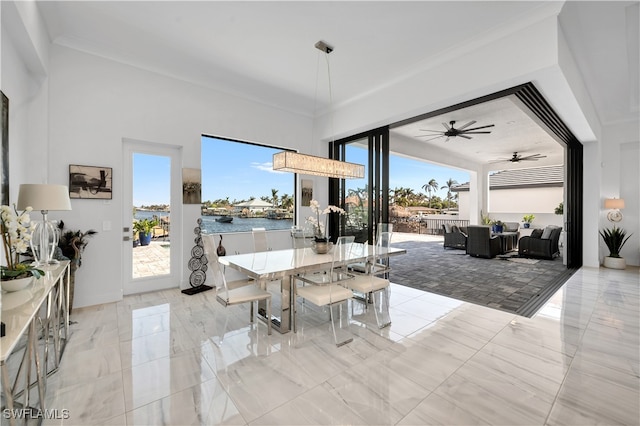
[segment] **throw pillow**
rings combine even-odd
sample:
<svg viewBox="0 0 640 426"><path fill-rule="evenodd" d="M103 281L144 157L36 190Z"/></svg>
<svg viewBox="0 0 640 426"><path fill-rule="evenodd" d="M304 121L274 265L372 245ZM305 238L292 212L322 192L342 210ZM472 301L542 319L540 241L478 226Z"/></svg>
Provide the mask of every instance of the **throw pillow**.
<svg viewBox="0 0 640 426"><path fill-rule="evenodd" d="M459 233L460 231L457 225L452 225L451 228L451 232L455 233Z"/></svg>
<svg viewBox="0 0 640 426"><path fill-rule="evenodd" d="M548 239L550 238L553 231L553 230L557 228L558 227L550 225L546 227L545 227L541 237L541 239Z"/></svg>
<svg viewBox="0 0 640 426"><path fill-rule="evenodd" d="M534 229L531 234L531 238L541 238L542 234L543 234L543 230L541 229Z"/></svg>
<svg viewBox="0 0 640 426"><path fill-rule="evenodd" d="M449 223L445 223L444 225L445 227L445 231L446 233L450 233L451 231L451 225Z"/></svg>

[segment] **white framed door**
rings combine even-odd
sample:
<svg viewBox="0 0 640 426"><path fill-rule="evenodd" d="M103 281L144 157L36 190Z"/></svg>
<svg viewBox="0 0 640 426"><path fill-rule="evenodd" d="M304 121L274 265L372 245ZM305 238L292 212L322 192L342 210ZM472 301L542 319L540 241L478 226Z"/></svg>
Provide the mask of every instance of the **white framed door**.
<svg viewBox="0 0 640 426"><path fill-rule="evenodd" d="M182 199L181 154L181 147L126 139L123 139L123 227L122 232L124 248L123 253L123 291L125 295L171 288L179 287L181 278L182 226L181 203ZM145 246L134 243L134 221L143 219L158 220L158 226L153 229L151 242ZM143 210L135 209L144 206L149 207L169 204L168 211L147 209Z"/></svg>

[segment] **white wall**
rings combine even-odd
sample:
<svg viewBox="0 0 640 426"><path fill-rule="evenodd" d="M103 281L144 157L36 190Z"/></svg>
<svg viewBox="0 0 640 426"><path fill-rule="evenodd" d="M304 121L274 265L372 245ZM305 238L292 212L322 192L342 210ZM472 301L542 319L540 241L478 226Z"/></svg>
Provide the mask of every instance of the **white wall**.
<svg viewBox="0 0 640 426"><path fill-rule="evenodd" d="M564 226L563 221L563 215L555 215L554 210L563 199L564 187L552 187L550 188L537 188L493 190L489 191L489 210L484 214L495 220L500 220L504 222L523 222L522 218L526 214L534 214L535 218L532 227L541 228L548 225ZM459 192L460 218L466 220L465 211L471 207L470 194L467 190Z"/></svg>
<svg viewBox="0 0 640 426"><path fill-rule="evenodd" d="M537 216L544 213L553 214L555 209L564 199L564 188L560 187L550 187L548 188L506 189L494 190L489 191L489 212L498 214L503 213L515 213L520 214L520 220L524 214L533 214Z"/></svg>
<svg viewBox="0 0 640 426"><path fill-rule="evenodd" d="M46 142L47 138L47 107L48 83L41 73L44 68L43 64L35 65L39 57L32 46L30 34L24 26L19 25L20 19L15 4L2 2L1 59L2 90L9 100L9 159L10 203L17 202L19 183L47 183L46 171L48 163ZM32 219L37 219L37 215L32 213Z"/></svg>
<svg viewBox="0 0 640 426"><path fill-rule="evenodd" d="M71 229L95 229L100 232L89 244L83 257L83 267L77 271L76 307L117 300L121 297L123 243L122 239L123 209L128 207L123 201L122 139L126 138L182 147L182 167L200 168L200 135L206 134L256 142L282 147L305 149L304 140L310 144L311 124L310 119L148 72L126 65L55 45L51 52L50 77L50 157L52 166L49 175L53 182L67 183L69 164L97 165L113 167L113 200L109 202L90 200L72 200L72 211L60 215ZM189 259L189 249L193 244L192 230L199 215L199 205L186 205L182 206L183 224L177 224L183 231L183 247L182 282L187 284L189 271L185 266ZM112 222L112 231L102 231L103 220Z"/></svg>
<svg viewBox="0 0 640 426"><path fill-rule="evenodd" d="M640 129L631 123L617 124L603 128L603 140L607 141L607 148L601 150L600 155L601 186L598 199L599 223L599 229L613 226L606 218L608 211L604 209L604 200L608 198L621 198L625 200L625 207L622 211L623 219L617 226L626 230L628 235L633 234L620 253L629 265L640 265L640 208L639 204L640 196L640 177L638 169L640 168ZM598 258L600 263L609 252L601 238L598 238L599 246Z"/></svg>

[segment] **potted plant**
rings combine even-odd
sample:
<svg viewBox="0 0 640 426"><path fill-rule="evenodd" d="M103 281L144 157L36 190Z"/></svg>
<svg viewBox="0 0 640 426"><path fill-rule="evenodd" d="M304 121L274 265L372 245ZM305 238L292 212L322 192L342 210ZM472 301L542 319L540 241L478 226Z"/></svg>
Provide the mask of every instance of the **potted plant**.
<svg viewBox="0 0 640 426"><path fill-rule="evenodd" d="M523 216L524 226L524 228L530 228L531 223L532 223L535 218L536 217L532 214L528 214L528 215Z"/></svg>
<svg viewBox="0 0 640 426"><path fill-rule="evenodd" d="M614 227L610 229L606 228L599 232L608 248L610 252L610 254L604 258L604 266L608 268L617 269L625 269L626 265L626 262L624 258L620 256L620 251L632 234L626 237L626 231L620 228Z"/></svg>
<svg viewBox="0 0 640 426"><path fill-rule="evenodd" d="M7 291L18 291L28 286L33 280L41 277L45 272L32 266L28 263L20 263L20 255L28 251L33 230L30 219L29 212L33 210L29 206L20 214L15 207L12 208L2 204L0 211L2 241L6 264L0 267L0 275L2 283L2 288Z"/></svg>
<svg viewBox="0 0 640 426"><path fill-rule="evenodd" d="M58 226L60 235L58 246L63 256L70 260L70 272L69 295L69 313L72 312L75 282L75 273L82 263L82 254L88 243L88 239L97 234L97 231L91 229L85 232L78 230L73 231L64 229L64 222L61 220Z"/></svg>
<svg viewBox="0 0 640 426"><path fill-rule="evenodd" d="M140 245L143 246L149 245L151 240L152 234L152 229L159 224L156 219L150 219L146 218L139 220L135 221L133 226L134 230L138 232L139 235Z"/></svg>
<svg viewBox="0 0 640 426"><path fill-rule="evenodd" d="M558 206L554 209L554 213L557 215L562 215L563 213L563 202L560 202Z"/></svg>
<svg viewBox="0 0 640 426"><path fill-rule="evenodd" d="M492 231L495 233L502 233L504 224L503 223L501 220L496 220L492 221Z"/></svg>
<svg viewBox="0 0 640 426"><path fill-rule="evenodd" d="M326 234L327 230L327 223L328 215L333 212L337 213L341 215L346 214L345 210L330 204L326 209L322 210L319 205L318 201L314 200L310 200L310 205L312 212L315 213L316 217L310 216L306 221L313 227L314 235L314 241L312 247L313 250L321 254L326 253L330 250L332 246L329 242L329 236ZM321 215L325 215L325 223L323 224L320 217Z"/></svg>

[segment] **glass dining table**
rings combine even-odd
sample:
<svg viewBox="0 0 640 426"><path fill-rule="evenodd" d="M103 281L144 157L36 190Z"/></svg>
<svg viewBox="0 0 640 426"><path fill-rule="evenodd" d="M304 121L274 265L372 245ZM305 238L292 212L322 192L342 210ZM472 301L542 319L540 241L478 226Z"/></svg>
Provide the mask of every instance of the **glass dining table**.
<svg viewBox="0 0 640 426"><path fill-rule="evenodd" d="M332 265L333 255L331 251L325 254L317 254L309 247L301 248L269 251L232 255L218 258L220 263L238 271L258 281L264 289L268 281L281 280L280 292L281 296L279 315L275 314L269 320L265 316L265 306L258 305L258 317L265 321L270 320L273 328L282 333L288 333L291 329L293 309L296 304L292 293L296 275L311 273L330 269ZM347 250L348 255L341 260L336 266L343 266L347 264L369 261L376 257L389 257L406 253L406 249L394 248L380 248L374 253L375 246L353 243L353 247Z"/></svg>

